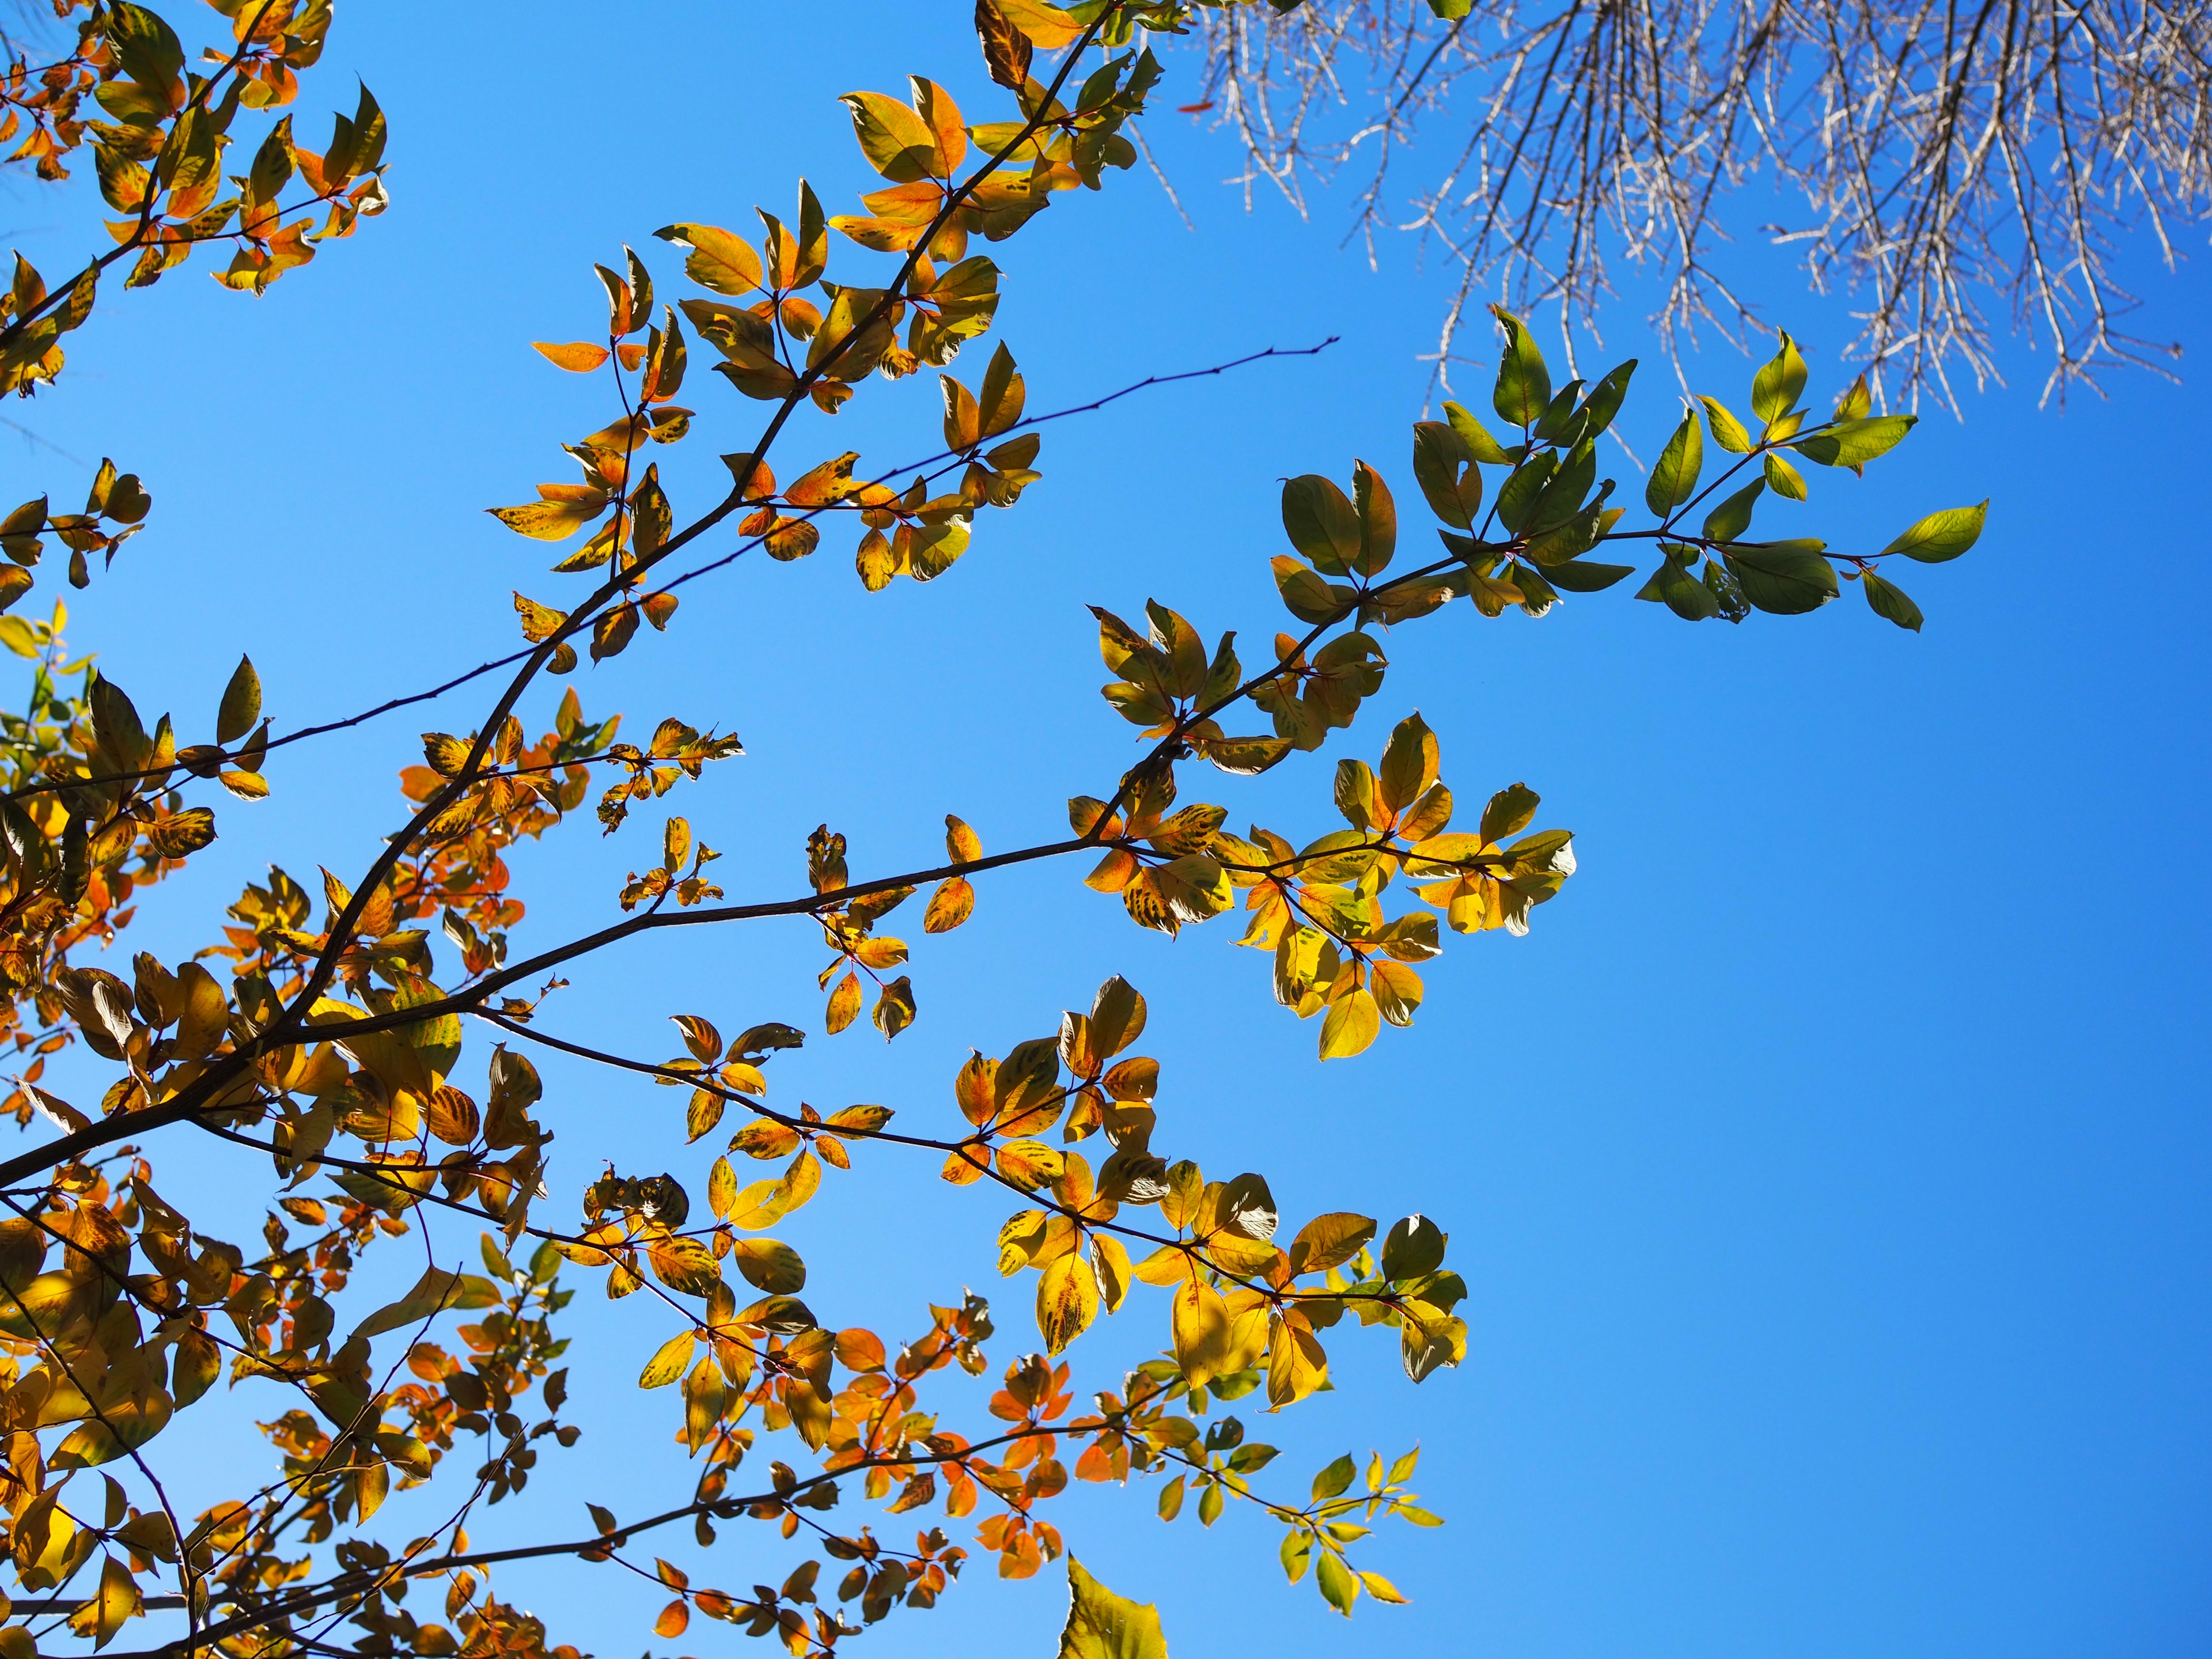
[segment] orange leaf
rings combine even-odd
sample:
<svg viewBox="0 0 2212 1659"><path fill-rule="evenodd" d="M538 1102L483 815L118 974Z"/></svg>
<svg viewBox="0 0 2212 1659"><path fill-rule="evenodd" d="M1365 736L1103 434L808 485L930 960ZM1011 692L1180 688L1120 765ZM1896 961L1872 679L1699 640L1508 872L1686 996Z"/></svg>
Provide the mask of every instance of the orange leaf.
<svg viewBox="0 0 2212 1659"><path fill-rule="evenodd" d="M560 343L537 342L532 346L546 359L562 369L576 373L591 373L603 366L610 355L605 348L583 342Z"/></svg>
<svg viewBox="0 0 2212 1659"><path fill-rule="evenodd" d="M943 1178L954 1185L970 1184L981 1178L988 1166L988 1152L981 1147L969 1146L958 1149L948 1155L942 1170Z"/></svg>

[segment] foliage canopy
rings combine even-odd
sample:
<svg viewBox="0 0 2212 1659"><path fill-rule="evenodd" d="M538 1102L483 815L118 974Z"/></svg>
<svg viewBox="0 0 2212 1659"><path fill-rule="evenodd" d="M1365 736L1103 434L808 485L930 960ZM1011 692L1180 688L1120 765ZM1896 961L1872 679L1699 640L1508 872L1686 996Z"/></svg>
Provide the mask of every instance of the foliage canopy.
<svg viewBox="0 0 2212 1659"><path fill-rule="evenodd" d="M1288 550L1270 564L1291 626L1247 665L1223 633L1149 599L1126 619L1095 606L1105 702L1132 725L1139 757L1069 804L1065 839L995 851L957 815L940 865L894 872L860 866L826 823L806 841L805 889L732 900L714 852L682 814L655 805L741 751L693 717L661 717L641 742L548 682L635 648L675 648L681 589L763 552L772 566L822 551L826 538L854 562L860 588L942 579L1040 474L1046 413L1034 413L1017 359L996 342L978 371L1003 272L994 248L1135 158L1127 127L1160 78L1147 39L1184 21L1176 4L980 0L975 21L998 118L972 123L942 84L844 99L874 183L835 216L805 183L755 238L703 220L666 226L597 268L605 309L585 339L538 342L538 371L597 377L606 424L560 447L577 471L492 512L527 542L561 545L513 601L523 644L510 657L345 721L276 731L251 660L210 667L208 715L148 720L118 682L65 647L58 597L41 619L22 604L40 571L128 576L117 551L149 520L148 486L111 463L80 514L27 501L0 523L0 642L33 665L21 713L0 724L0 1031L21 1066L7 1105L40 1139L0 1161L0 1429L12 1580L0 1651L108 1646L137 1619L161 1615L143 1653L574 1654L494 1583L494 1569L525 1559L619 1564L651 1585L647 1621L672 1643L700 1616L826 1653L897 1608L926 1609L986 1555L1024 1577L1066 1553L1049 1504L1072 1481L1155 1484L1158 1513L1212 1523L1232 1500L1282 1526L1281 1564L1346 1614L1395 1586L1353 1562L1372 1522L1437 1523L1410 1489L1413 1453L1326 1462L1302 1490L1262 1479L1279 1454L1221 1410L1279 1412L1330 1386L1330 1351L1357 1328L1391 1332L1415 1383L1467 1352L1446 1236L1433 1219L1280 1216L1265 1176L1212 1176L1175 1152L1144 997L1120 976L1000 1057L975 1054L947 1081L952 1105L786 1105L770 1081L809 1031L755 1012L687 1006L670 1012L679 1051L613 1052L559 1030L562 970L672 928L802 918L821 929L823 1036L867 1025L893 1041L922 1015L912 945L884 930L925 887L927 938L963 926L991 872L1068 858L1139 927L1171 933L1243 911L1243 933L1277 1000L1315 1022L1322 1060L1350 1058L1414 1018L1444 935L1523 933L1577 866L1570 830L1543 825L1536 792L1516 781L1463 810L1443 780L1439 739L1416 714L1322 780L1318 823L1227 829L1228 809L1181 792L1295 763L1358 716L1408 629L1432 615L1540 616L1642 574L1638 596L1690 621L1807 612L1856 583L1881 617L1917 629L1921 615L1888 575L1899 562L1957 557L1982 523L1979 507L1938 512L1884 548L1842 553L1812 538L1752 533L1771 496L1801 502L1808 469L1859 471L1905 439L1912 418L1876 411L1863 381L1824 416L1803 404L1808 372L1786 335L1745 401L1687 408L1641 494L1617 505L1596 447L1623 407L1636 365L1560 385L1514 315L1487 412L1452 405L1412 428L1413 498L1436 520L1436 556L1400 559L1400 513L1382 470L1291 478L1281 492ZM48 179L89 150L105 200L110 250L51 285L20 258L0 307L0 371L26 397L66 370L62 339L91 319L112 267L142 288L183 265L203 243L228 252L219 281L254 294L384 207L385 123L374 98L302 149L288 111L331 13L325 0L210 0L227 28L190 68L182 34L155 11L109 0L62 0L74 47L47 64L17 62L4 97L15 161ZM470 731L425 733L400 777L405 820L365 871L248 885L190 959L96 965L159 884L270 789L279 754L386 709L505 676ZM835 1286L772 1232L856 1159L902 1160L954 1214L994 1194L998 1266L1033 1302L1039 1352L987 1357L994 1316L980 1296L926 1309L899 1340L837 1320ZM584 1426L566 1417L564 1310L580 1289L653 1305L656 1342L611 1367L636 1365L682 1454L589 1508L589 1525L485 1550L467 1522L526 1488ZM520 949L509 855L588 816L603 831L648 838L600 927L581 938ZM696 1158L678 1174L622 1169L531 1055L552 1051L674 1089ZM193 1513L174 1508L160 1474L179 1418L222 1382L270 1402L258 1448L226 1457L236 1491ZM862 392L893 397L897 381L929 381L941 412L941 450L881 472L817 428ZM232 1158L237 1190L266 1206L258 1242L233 1243L166 1200L155 1160L177 1135ZM653 1553L656 1536L769 1528L810 1557L776 1586L717 1589ZM1071 1563L1065 1655L1157 1652L1158 1621ZM653 457L759 405L719 499L678 510ZM1160 1357L1078 1390L1073 1351L1089 1327L1123 1311L1158 1323ZM431 1264L387 1300L352 1285L410 1237ZM106 1080L73 1104L48 1086L47 1063L72 1044ZM963 1422L938 1373L997 1371L986 1419ZM448 1493L421 1535L399 1537L384 1508L395 1492ZM266 126L245 173L224 174L235 128ZM726 385L680 404L696 348ZM654 1509L655 1480L680 1478L690 1496Z"/></svg>

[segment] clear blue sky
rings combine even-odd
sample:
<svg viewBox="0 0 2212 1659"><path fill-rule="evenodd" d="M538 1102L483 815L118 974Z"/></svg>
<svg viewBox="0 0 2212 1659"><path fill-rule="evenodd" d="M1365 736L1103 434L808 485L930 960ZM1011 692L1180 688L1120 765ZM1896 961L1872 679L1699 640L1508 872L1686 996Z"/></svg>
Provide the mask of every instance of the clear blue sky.
<svg viewBox="0 0 2212 1659"><path fill-rule="evenodd" d="M1328 755L1373 757L1381 713L1418 707L1463 799L1524 777L1577 830L1582 872L1525 939L1461 945L1432 975L1421 1017L1358 1060L1317 1066L1313 1029L1275 1006L1224 923L1176 942L1139 933L1060 867L986 886L976 920L917 970L922 1022L889 1050L865 1027L777 1063L806 1099L950 1118L949 1076L970 1044L993 1051L1048 1028L1120 970L1152 997L1163 1140L1213 1171L1256 1167L1292 1215L1434 1215L1469 1286L1469 1361L1415 1390L1383 1342L1342 1341L1343 1389L1261 1435L1297 1488L1339 1450L1424 1446L1420 1485L1440 1531L1385 1531L1364 1561L1414 1599L1345 1628L1252 1525L1156 1522L1147 1494L1090 1492L1059 1508L1080 1555L1112 1586L1160 1602L1176 1654L1465 1652L1498 1658L2198 1654L2212 1634L2212 1129L2205 1118L2205 652L2211 580L2198 488L2212 421L2203 270L2138 272L2148 330L2196 353L2179 388L2138 375L2059 412L2035 409L2043 361L2014 351L2015 383L1970 400L1862 482L1818 477L1814 508L1834 539L1877 546L1921 513L1990 496L1990 528L1968 558L1911 575L1927 630L1917 638L1873 618L1856 597L1807 617L1692 628L1625 597L1572 602L1540 624L1460 611L1402 635L1376 711ZM526 349L596 327L590 266L686 218L742 226L755 202L784 211L804 171L836 211L866 182L835 94L914 70L986 105L966 9L566 4L343 8L307 107L349 102L357 72L392 115L392 211L256 304L219 291L198 270L102 308L74 373L27 412L55 444L119 459L154 491L152 525L78 605L75 636L150 711L205 719L240 649L251 649L280 725L348 712L512 647L509 588L555 597L539 553L479 510L569 474L554 447L599 422L568 381ZM1101 679L1085 601L1132 612L1154 596L1259 647L1278 624L1276 480L1364 455L1410 493L1407 428L1443 290L1407 243L1384 246L1382 270L1340 248L1341 204L1323 201L1310 223L1222 185L1236 160L1219 135L1157 122L1152 137L1196 223L1189 231L1141 173L1064 200L1010 245L1003 331L1028 372L1033 409L1273 345L1341 342L1320 357L1133 400L1049 434L1030 495L945 580L869 599L841 548L790 568L748 561L687 597L672 634L579 679L592 712L669 713L740 732L747 756L684 803L738 895L781 894L801 873L805 832L823 819L850 835L857 871L903 868L937 846L947 811L988 847L1054 832L1062 797L1111 778L1131 752ZM219 808L225 840L133 935L166 954L209 936L212 911L275 857L298 873L360 866L396 817L389 778L431 724L468 730L478 704L410 714L275 768L265 806ZM869 1158L782 1231L807 1255L833 1322L891 1329L965 1283L987 1290L1005 1205ZM567 1528L586 1497L628 1513L680 1501L672 1402L626 1379L664 1334L638 1303L578 1300L583 1439L480 1536ZM705 937L578 974L557 1018L575 1034L657 1054L665 1018L818 1020L816 947L801 929ZM607 1156L695 1176L677 1095L553 1071L564 1200ZM1065 1593L977 1575L933 1614L899 1616L860 1650L1049 1653ZM532 906L526 942L611 915L623 872L651 861L635 834L600 845L587 825L516 861ZM560 1633L601 1652L642 1646L651 1598L573 1566L500 1581ZM803 441L886 460L933 448L933 393L876 391ZM702 429L670 466L680 512L705 503L753 408L696 369ZM1210 787L1232 816L1318 834L1331 815L1327 766ZM1845 379L1846 307L1764 277L1771 313L1808 344L1817 396ZM1672 395L1632 291L1607 317L1612 353L1647 362L1628 427L1650 443ZM1078 1350L1097 1382L1165 1340L1156 1297ZM4 204L49 274L85 246L58 207L20 191ZM44 451L1 447L10 497L76 488L76 468ZM743 1525L694 1578L742 1589L758 1577ZM1695 367L1699 387L1742 400L1750 366L1724 347ZM1029 1283L1004 1286L1000 1347L1027 1347ZM1168 102L1187 101L1192 63L1173 59Z"/></svg>

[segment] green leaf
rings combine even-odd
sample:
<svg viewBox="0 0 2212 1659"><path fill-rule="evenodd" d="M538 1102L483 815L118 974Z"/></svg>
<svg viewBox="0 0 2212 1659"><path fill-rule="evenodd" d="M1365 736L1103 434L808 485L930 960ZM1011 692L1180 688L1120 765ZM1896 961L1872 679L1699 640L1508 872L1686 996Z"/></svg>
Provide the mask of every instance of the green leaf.
<svg viewBox="0 0 2212 1659"><path fill-rule="evenodd" d="M1767 486L1763 476L1727 497L1707 515L1702 534L1709 540L1723 543L1736 540L1750 526L1755 503Z"/></svg>
<svg viewBox="0 0 2212 1659"><path fill-rule="evenodd" d="M1884 454L1897 445L1917 422L1913 416L1886 416L1837 422L1824 431L1808 436L1792 446L1807 459L1820 465L1858 467Z"/></svg>
<svg viewBox="0 0 2212 1659"><path fill-rule="evenodd" d="M1516 561L1510 562L1504 574L1505 580L1522 592L1523 611L1533 618L1546 615L1558 601L1558 594L1551 584L1536 569Z"/></svg>
<svg viewBox="0 0 2212 1659"><path fill-rule="evenodd" d="M1577 379L1555 392L1532 429L1532 436L1540 441L1557 443L1561 447L1572 447L1581 441L1580 425L1575 419L1584 382Z"/></svg>
<svg viewBox="0 0 2212 1659"><path fill-rule="evenodd" d="M1609 428L1622 403L1638 361L1632 358L1613 368L1593 387L1580 410L1584 423L1577 435L1581 440L1594 440Z"/></svg>
<svg viewBox="0 0 2212 1659"><path fill-rule="evenodd" d="M1328 583L1310 568L1286 556L1277 556L1271 562L1273 575L1286 608L1299 620L1309 623L1321 623L1333 619L1342 608L1341 602Z"/></svg>
<svg viewBox="0 0 2212 1659"><path fill-rule="evenodd" d="M1533 822L1541 798L1523 782L1516 782L1497 792L1487 803L1481 817L1480 831L1482 841L1497 843L1520 832Z"/></svg>
<svg viewBox="0 0 2212 1659"><path fill-rule="evenodd" d="M1540 352L1520 319L1495 306L1491 308L1505 335L1493 396L1493 406L1500 416L1517 427L1528 428L1542 416L1552 398L1550 377Z"/></svg>
<svg viewBox="0 0 2212 1659"><path fill-rule="evenodd" d="M1364 462L1356 463L1354 477L1359 541L1353 568L1359 574L1371 579L1382 574L1394 556L1396 535L1396 518L1394 498L1381 477Z"/></svg>
<svg viewBox="0 0 2212 1659"><path fill-rule="evenodd" d="M1703 435L1695 415L1686 414L1662 451L1646 483L1646 504L1654 514L1663 518L1693 495L1702 466Z"/></svg>
<svg viewBox="0 0 2212 1659"><path fill-rule="evenodd" d="M1471 529L1483 495L1481 473L1473 464L1465 441L1449 424L1425 421L1415 424L1413 464L1416 479L1433 513L1446 523L1462 530Z"/></svg>
<svg viewBox="0 0 2212 1659"><path fill-rule="evenodd" d="M1352 1458L1347 1454L1339 1457L1323 1468L1314 1479L1311 1489L1312 1500L1316 1503L1324 1502L1340 1494L1351 1485L1356 1471Z"/></svg>
<svg viewBox="0 0 2212 1659"><path fill-rule="evenodd" d="M1487 465L1510 465L1513 459L1468 410L1453 401L1443 404L1443 411L1449 424L1467 446L1468 453L1475 461Z"/></svg>
<svg viewBox="0 0 2212 1659"><path fill-rule="evenodd" d="M1835 570L1823 552L1824 544L1814 539L1731 547L1724 552L1728 568L1752 605L1773 614L1800 614L1814 610L1838 596L1839 587Z"/></svg>
<svg viewBox="0 0 2212 1659"><path fill-rule="evenodd" d="M1924 618L1917 606L1904 592L1871 570L1863 573L1861 579L1870 605L1876 614L1888 619L1899 627L1918 632Z"/></svg>
<svg viewBox="0 0 2212 1659"><path fill-rule="evenodd" d="M1751 609L1735 580L1721 563L1710 557L1705 561L1701 575L1702 584L1715 595L1720 617L1732 623L1739 623L1747 617Z"/></svg>
<svg viewBox="0 0 2212 1659"><path fill-rule="evenodd" d="M483 1278L430 1267L403 1298L373 1313L355 1329L354 1338L365 1339L404 1327L422 1324L440 1312L459 1309L474 1309L495 1305L500 1299L496 1288Z"/></svg>
<svg viewBox="0 0 2212 1659"><path fill-rule="evenodd" d="M1942 510L1920 520L1882 550L1882 554L1901 554L1923 562L1941 562L1957 557L1974 545L1984 526L1988 503L1986 500L1974 507Z"/></svg>
<svg viewBox="0 0 2212 1659"><path fill-rule="evenodd" d="M1518 465L1501 486L1494 507L1499 521L1510 533L1518 534L1524 529L1559 465L1556 456L1551 451L1540 451Z"/></svg>
<svg viewBox="0 0 2212 1659"><path fill-rule="evenodd" d="M1395 1280L1407 1279L1435 1271L1443 1261L1449 1236L1431 1219L1417 1212L1398 1220L1386 1236L1381 1263L1384 1277Z"/></svg>
<svg viewBox="0 0 2212 1659"><path fill-rule="evenodd" d="M1282 737L1253 737L1216 739L1206 743L1201 753L1219 769L1237 775L1255 775L1270 769L1289 754L1294 745Z"/></svg>
<svg viewBox="0 0 2212 1659"><path fill-rule="evenodd" d="M1781 418L1794 410L1807 380L1807 368L1791 337L1785 331L1780 334L1780 345L1777 356L1755 374L1752 404L1756 418L1769 422Z"/></svg>
<svg viewBox="0 0 2212 1659"><path fill-rule="evenodd" d="M1348 1618L1361 1589L1358 1577L1334 1553L1325 1552L1319 1556L1316 1569L1316 1582L1321 1593L1332 1607Z"/></svg>
<svg viewBox="0 0 2212 1659"><path fill-rule="evenodd" d="M1157 1607L1116 1595L1091 1576L1072 1554L1067 1561L1071 1604L1059 1651L1060 1659L1166 1659L1167 1651Z"/></svg>
<svg viewBox="0 0 2212 1659"><path fill-rule="evenodd" d="M1331 575L1344 575L1361 555L1361 523L1352 501L1331 479L1310 473L1288 481L1282 490L1281 508L1284 527L1293 546L1317 568Z"/></svg>
<svg viewBox="0 0 2212 1659"><path fill-rule="evenodd" d="M118 64L128 77L151 89L167 90L181 73L185 59L183 46L169 25L149 9L127 2L112 7L108 24L109 42Z"/></svg>
<svg viewBox="0 0 2212 1659"><path fill-rule="evenodd" d="M1692 577L1682 563L1669 556L1635 596L1638 599L1665 603L1674 613L1686 620L1699 621L1713 618L1722 613L1718 597L1703 583Z"/></svg>
<svg viewBox="0 0 2212 1659"><path fill-rule="evenodd" d="M226 746L248 733L259 720L262 694L258 675L248 657L243 657L223 692L219 708L216 728L217 741Z"/></svg>
<svg viewBox="0 0 2212 1659"><path fill-rule="evenodd" d="M1780 453L1770 450L1762 458L1763 476L1770 488L1786 499L1802 501L1808 499L1808 490L1802 476Z"/></svg>
<svg viewBox="0 0 2212 1659"><path fill-rule="evenodd" d="M1603 590L1634 574L1635 567L1583 561L1575 561L1547 567L1542 574L1553 586L1573 592L1591 592Z"/></svg>

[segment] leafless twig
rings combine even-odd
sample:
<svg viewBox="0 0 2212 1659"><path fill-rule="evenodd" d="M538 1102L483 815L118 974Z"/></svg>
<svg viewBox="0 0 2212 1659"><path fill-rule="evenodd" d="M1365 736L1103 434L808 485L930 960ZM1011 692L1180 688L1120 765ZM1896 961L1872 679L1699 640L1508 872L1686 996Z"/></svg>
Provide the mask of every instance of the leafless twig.
<svg viewBox="0 0 2212 1659"><path fill-rule="evenodd" d="M1705 326L1736 337L1769 326L1715 264L1723 199L1747 183L1802 200L1802 222L1762 228L1774 244L1797 248L1814 288L1860 298L1853 351L1891 398L1936 397L1955 408L1962 383L1997 378L1995 335L2008 325L2053 353L2046 398L2119 363L2165 373L2177 350L2125 331L2135 301L2115 273L2116 237L2147 227L2170 265L2180 230L2212 213L2212 0L1498 0L1456 21L1437 18L1424 0L1313 0L1288 12L1252 3L1200 10L1194 40L1206 55L1203 107L1243 144L1243 186L1270 183L1304 212L1310 184L1357 174L1354 237L1408 228L1448 254L1461 273L1435 354L1445 388L1469 301L1492 295L1589 326L1619 259L1663 283L1655 325L1678 353ZM1410 187L1401 154L1425 122L1447 147Z"/></svg>

